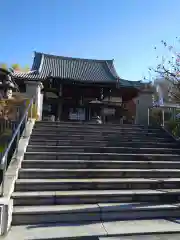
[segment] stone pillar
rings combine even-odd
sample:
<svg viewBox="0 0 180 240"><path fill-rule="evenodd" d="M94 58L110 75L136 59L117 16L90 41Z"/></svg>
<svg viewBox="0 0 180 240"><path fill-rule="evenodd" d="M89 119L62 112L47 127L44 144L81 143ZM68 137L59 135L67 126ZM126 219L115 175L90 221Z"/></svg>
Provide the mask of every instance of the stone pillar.
<svg viewBox="0 0 180 240"><path fill-rule="evenodd" d="M43 103L43 93L42 95L41 90L43 87L42 82L40 81L35 81L31 80L29 81L25 81L26 87L26 93L30 98L34 97L35 99L35 104L37 108L37 112L38 118L37 120L42 120Z"/></svg>
<svg viewBox="0 0 180 240"><path fill-rule="evenodd" d="M135 99L136 107L136 112L135 123L138 124L147 125L148 123L148 109L150 106L151 108L153 103L152 101L153 91L150 89L145 89L140 92L138 97Z"/></svg>

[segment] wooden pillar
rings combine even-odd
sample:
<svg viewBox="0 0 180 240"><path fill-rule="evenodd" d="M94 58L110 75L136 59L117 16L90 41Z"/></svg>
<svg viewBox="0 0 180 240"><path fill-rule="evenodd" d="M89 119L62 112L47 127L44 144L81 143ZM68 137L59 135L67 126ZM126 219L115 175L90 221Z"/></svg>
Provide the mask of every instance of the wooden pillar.
<svg viewBox="0 0 180 240"><path fill-rule="evenodd" d="M61 121L62 115L62 101L60 100L59 99L58 104L57 114L57 118L60 122Z"/></svg>
<svg viewBox="0 0 180 240"><path fill-rule="evenodd" d="M89 110L88 115L88 119L90 122L91 118L91 107L89 105L88 112Z"/></svg>
<svg viewBox="0 0 180 240"><path fill-rule="evenodd" d="M60 84L59 87L59 95L58 104L57 117L60 122L62 118L62 101L63 103L62 98L62 94L63 96L62 92L63 88L62 90L62 84Z"/></svg>

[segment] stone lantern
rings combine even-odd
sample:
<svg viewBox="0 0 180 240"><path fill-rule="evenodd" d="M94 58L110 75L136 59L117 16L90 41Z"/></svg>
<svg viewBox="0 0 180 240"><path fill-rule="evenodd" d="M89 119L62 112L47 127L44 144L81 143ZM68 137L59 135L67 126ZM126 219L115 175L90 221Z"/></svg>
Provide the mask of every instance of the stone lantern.
<svg viewBox="0 0 180 240"><path fill-rule="evenodd" d="M16 87L16 84L12 81L11 74L9 71L4 69L0 68L0 99L8 99L12 98L12 93L13 89L17 88Z"/></svg>

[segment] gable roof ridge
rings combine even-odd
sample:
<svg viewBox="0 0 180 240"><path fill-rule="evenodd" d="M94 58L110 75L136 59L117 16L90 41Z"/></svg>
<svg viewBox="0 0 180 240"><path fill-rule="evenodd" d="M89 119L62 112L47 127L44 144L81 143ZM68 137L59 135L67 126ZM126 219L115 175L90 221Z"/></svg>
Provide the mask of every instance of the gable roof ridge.
<svg viewBox="0 0 180 240"><path fill-rule="evenodd" d="M35 71L39 72L39 69L41 65L42 61L42 53L34 51L33 63L32 64L31 71Z"/></svg>
<svg viewBox="0 0 180 240"><path fill-rule="evenodd" d="M88 58L72 57L62 56L51 54L40 52L35 52L35 55L41 55L45 57L56 58L58 59L59 57L59 59L70 60L86 61L88 62L89 61L103 63L107 61L112 61L112 60L96 59Z"/></svg>
<svg viewBox="0 0 180 240"><path fill-rule="evenodd" d="M42 52L41 57L40 64L38 70L37 69L38 73L42 73L41 72L44 60L44 54Z"/></svg>

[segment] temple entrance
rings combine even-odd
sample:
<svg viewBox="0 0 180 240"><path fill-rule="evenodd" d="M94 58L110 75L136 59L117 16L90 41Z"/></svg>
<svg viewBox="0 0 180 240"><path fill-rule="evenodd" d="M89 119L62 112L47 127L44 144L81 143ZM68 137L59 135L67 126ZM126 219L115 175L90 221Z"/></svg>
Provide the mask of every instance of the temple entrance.
<svg viewBox="0 0 180 240"><path fill-rule="evenodd" d="M68 120L85 121L86 119L85 108L70 108L69 111Z"/></svg>
<svg viewBox="0 0 180 240"><path fill-rule="evenodd" d="M87 117L86 116L86 109L84 107L80 107L74 106L67 104L63 104L61 116L61 120L66 121L85 121Z"/></svg>
<svg viewBox="0 0 180 240"><path fill-rule="evenodd" d="M58 103L54 101L44 101L43 106L43 118L44 120L48 119L52 116L56 117L54 118L57 119L58 115L58 111L57 113L58 107Z"/></svg>

